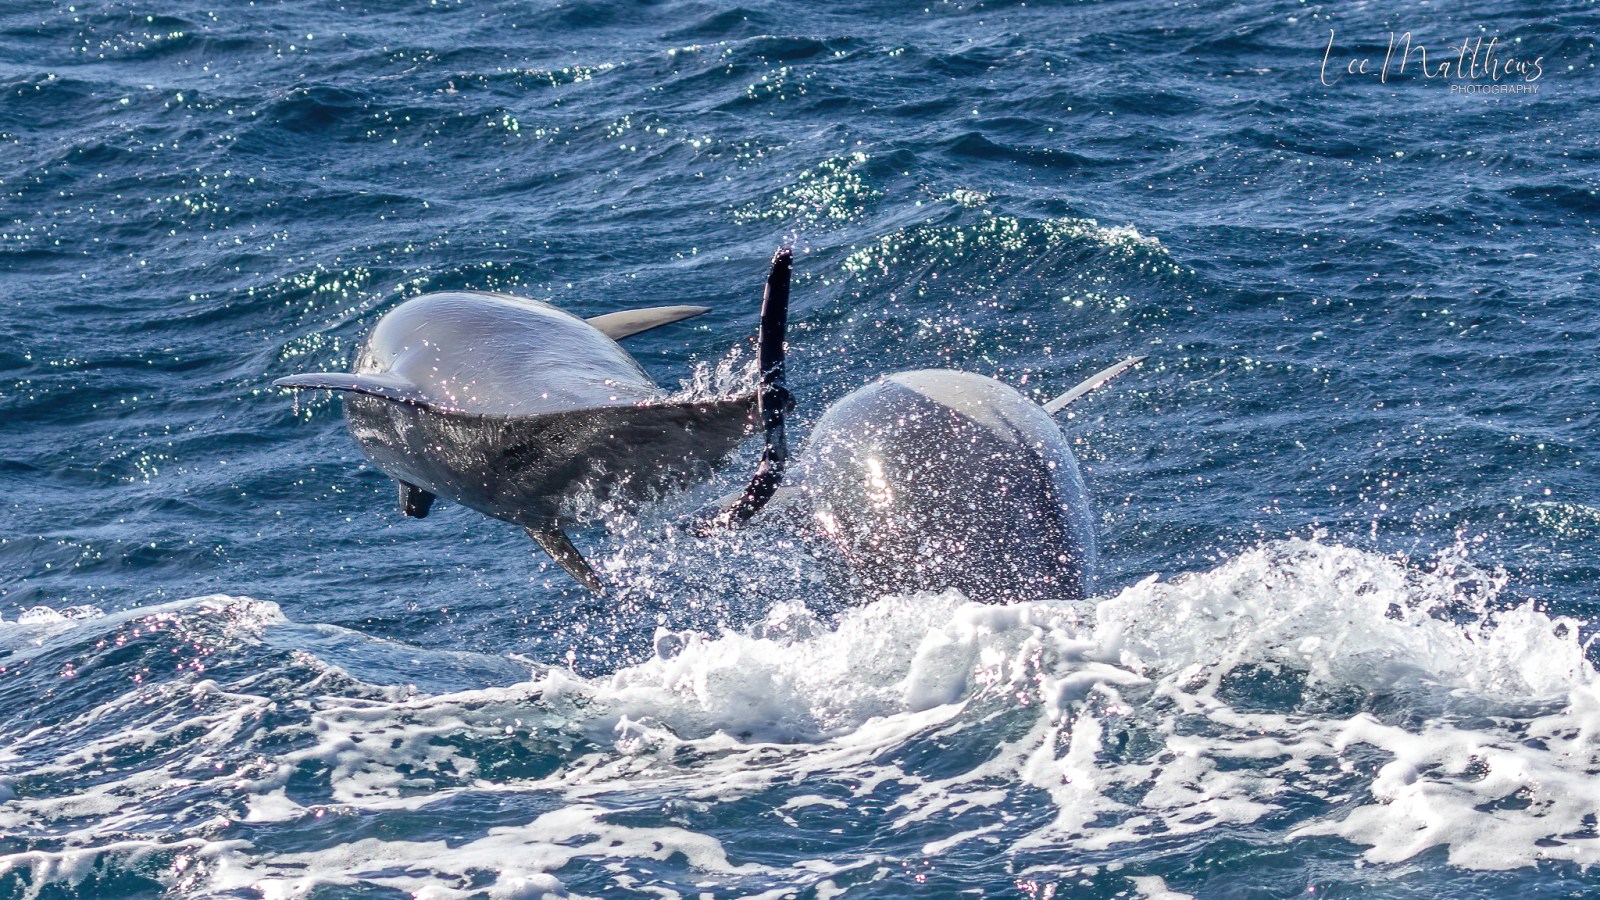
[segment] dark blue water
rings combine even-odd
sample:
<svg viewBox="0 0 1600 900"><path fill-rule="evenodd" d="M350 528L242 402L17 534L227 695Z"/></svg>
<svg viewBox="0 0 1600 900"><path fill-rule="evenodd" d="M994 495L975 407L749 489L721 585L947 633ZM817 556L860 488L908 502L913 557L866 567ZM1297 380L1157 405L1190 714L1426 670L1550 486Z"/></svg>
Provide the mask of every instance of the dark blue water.
<svg viewBox="0 0 1600 900"><path fill-rule="evenodd" d="M1579 897L1600 890L1600 684L1591 639L1600 605L1596 269L1600 222L1595 10L1587 3L848 3L819 7L691 2L15 2L0 14L0 897L570 896ZM645 368L672 388L745 364L767 257L786 241L798 248L790 361L802 436L824 405L885 372L939 365L991 374L1043 400L1126 354L1150 357L1065 422L1095 499L1103 568L1092 602L1003 606L951 594L890 597L855 609L826 594L798 542L760 531L702 543L672 526L682 510L744 481L755 447L698 495L577 535L620 593L589 599L513 527L452 506L410 521L346 433L336 398L275 392L273 377L345 367L375 319L410 295L457 287L520 293L587 315L654 304L704 303L712 314L629 341ZM1536 93L1465 93L1437 69L1469 36L1541 65ZM1409 30L1437 75L1338 76Z"/></svg>

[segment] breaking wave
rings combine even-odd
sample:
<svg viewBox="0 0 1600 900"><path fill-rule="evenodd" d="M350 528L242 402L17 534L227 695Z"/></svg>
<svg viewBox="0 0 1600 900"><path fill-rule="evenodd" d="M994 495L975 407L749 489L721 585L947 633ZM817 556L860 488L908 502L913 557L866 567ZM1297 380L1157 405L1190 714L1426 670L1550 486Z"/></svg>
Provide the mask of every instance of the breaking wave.
<svg viewBox="0 0 1600 900"><path fill-rule="evenodd" d="M1027 886L1068 877L1153 897L1168 888L1152 863L1230 829L1279 841L1334 841L1373 864L1434 858L1466 871L1600 862L1600 801L1588 787L1600 765L1600 685L1578 622L1509 601L1501 578L1450 553L1425 565L1325 542L1289 539L1247 550L1208 571L1144 581L1088 604L983 605L953 594L886 597L830 618L781 602L752 626L713 633L659 631L653 657L597 678L506 657L426 652L336 628L291 623L269 602L215 596L117 615L38 615L0 624L8 710L39 710L4 723L0 880L9 894L38 897L49 883L297 896L317 886L388 888L432 897L581 895L705 886L742 894L828 893L925 859L915 876L938 883L940 867L979 867ZM828 838L876 828L870 843ZM811 852L770 853L782 840Z"/></svg>

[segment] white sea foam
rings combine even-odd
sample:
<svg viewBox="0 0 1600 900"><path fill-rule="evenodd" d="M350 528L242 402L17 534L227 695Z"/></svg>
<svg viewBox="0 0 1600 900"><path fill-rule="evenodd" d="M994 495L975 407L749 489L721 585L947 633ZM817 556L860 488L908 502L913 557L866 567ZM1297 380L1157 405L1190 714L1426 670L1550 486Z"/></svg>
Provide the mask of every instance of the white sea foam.
<svg viewBox="0 0 1600 900"><path fill-rule="evenodd" d="M716 360L696 362L689 377L682 382L679 389L670 395L667 402L687 402L718 399L745 393L753 389L756 382L756 360L745 353L743 345L736 345Z"/></svg>
<svg viewBox="0 0 1600 900"><path fill-rule="evenodd" d="M278 853L238 842L212 850L197 864L211 890L254 888L270 896L297 895L315 885L379 884L428 896L560 896L576 861L604 863L620 888L631 860L672 860L714 884L831 888L844 866L881 864L868 857L757 864L703 823L729 805L773 798L762 829L797 828L872 805L879 843L905 831L910 852L936 857L989 843L1039 880L1038 858L1109 852L1253 823L1296 838L1343 838L1379 865L1442 847L1456 867L1497 869L1557 860L1600 866L1593 773L1600 770L1600 686L1573 621L1501 601L1502 580L1449 557L1427 567L1322 542L1286 541L1245 552L1208 572L1142 582L1095 603L988 606L952 594L887 597L826 622L787 604L747 630L675 635L674 652L593 680L546 668L525 684L437 695L327 695L313 705L300 747L237 782L251 823L292 822L316 814L397 814L430 808L470 793L549 801L519 824L495 824L450 841L369 836L329 848ZM561 754L549 771L514 778L488 771L483 745ZM930 739L968 747L966 764L922 769L904 751ZM328 795L313 811L289 789L292 776L318 770ZM240 698L204 726L226 741L251 705ZM685 812L644 825L624 814L645 797ZM1128 888L1148 896L1179 896L1158 879L1130 871ZM23 825L42 827L56 814L22 800ZM1050 812L1020 827L1011 811L1044 800Z"/></svg>

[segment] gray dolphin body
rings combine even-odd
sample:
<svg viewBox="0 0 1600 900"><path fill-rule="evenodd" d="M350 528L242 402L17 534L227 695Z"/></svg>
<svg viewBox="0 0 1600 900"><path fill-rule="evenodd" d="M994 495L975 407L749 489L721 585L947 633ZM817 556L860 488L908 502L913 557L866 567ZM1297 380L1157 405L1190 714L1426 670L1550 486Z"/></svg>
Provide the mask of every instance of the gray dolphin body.
<svg viewBox="0 0 1600 900"><path fill-rule="evenodd" d="M817 422L797 462L798 480L771 509L803 514L838 549L854 592L870 595L957 588L970 598L993 602L1084 598L1092 588L1096 549L1089 497L1070 446L1051 414L1138 362L1135 358L1106 369L1043 408L1000 381L976 374L947 370L919 370L890 375L833 403Z"/></svg>
<svg viewBox="0 0 1600 900"><path fill-rule="evenodd" d="M704 477L751 432L758 403L757 390L715 399L676 401L652 381L617 341L629 335L709 311L700 307L671 307L615 313L585 320L539 301L492 293L447 292L413 298L382 317L366 340L350 373L313 373L276 380L280 388L346 391L345 413L351 433L373 464L400 484L401 506L407 515L424 517L438 496L521 526L578 581L598 593L603 586L563 530L591 518L575 500L584 494L635 502ZM781 253L785 288L789 258Z"/></svg>

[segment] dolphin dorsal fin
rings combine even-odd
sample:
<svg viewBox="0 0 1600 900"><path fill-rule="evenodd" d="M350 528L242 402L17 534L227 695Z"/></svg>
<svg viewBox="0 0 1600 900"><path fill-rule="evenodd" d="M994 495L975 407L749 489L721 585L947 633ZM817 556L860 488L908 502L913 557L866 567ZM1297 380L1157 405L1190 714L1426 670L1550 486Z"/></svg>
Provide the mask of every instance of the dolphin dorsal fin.
<svg viewBox="0 0 1600 900"><path fill-rule="evenodd" d="M613 340L620 340L639 333L709 312L710 308L695 306L665 306L615 312L588 318L587 322Z"/></svg>
<svg viewBox="0 0 1600 900"><path fill-rule="evenodd" d="M358 393L390 400L424 406L436 405L415 385L403 378L389 373L362 374L346 373L306 373L277 379L273 383L274 387L299 390L311 390L320 389Z"/></svg>
<svg viewBox="0 0 1600 900"><path fill-rule="evenodd" d="M595 594L605 594L604 585L564 531L556 527L542 528L527 527L526 531L541 548L575 580Z"/></svg>
<svg viewBox="0 0 1600 900"><path fill-rule="evenodd" d="M1094 374L1070 390L1045 404L1043 408L1048 414L1054 414L1083 396L1102 386L1110 380L1143 361L1146 356L1139 356L1125 359Z"/></svg>

